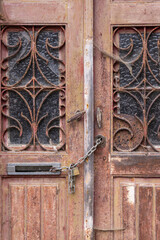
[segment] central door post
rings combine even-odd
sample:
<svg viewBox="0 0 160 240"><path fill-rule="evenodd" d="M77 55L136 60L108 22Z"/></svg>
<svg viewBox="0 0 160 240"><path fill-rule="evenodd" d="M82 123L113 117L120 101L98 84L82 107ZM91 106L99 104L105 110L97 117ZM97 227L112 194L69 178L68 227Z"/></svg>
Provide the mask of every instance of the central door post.
<svg viewBox="0 0 160 240"><path fill-rule="evenodd" d="M86 112L84 120L84 153L86 154L89 149L93 146L94 142L94 102L93 79L93 0L84 0L84 109ZM93 240L94 234L93 227L93 223L94 189L94 158L93 153L89 158L87 162L85 162L84 169L84 240Z"/></svg>

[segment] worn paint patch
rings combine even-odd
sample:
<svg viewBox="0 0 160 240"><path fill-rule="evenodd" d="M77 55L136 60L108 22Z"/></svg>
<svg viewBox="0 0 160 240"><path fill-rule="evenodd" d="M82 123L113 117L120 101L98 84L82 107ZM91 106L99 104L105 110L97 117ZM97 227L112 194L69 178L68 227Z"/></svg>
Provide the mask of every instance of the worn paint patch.
<svg viewBox="0 0 160 240"><path fill-rule="evenodd" d="M92 173L88 172L85 177L85 183L88 185L90 183L91 179L91 174Z"/></svg>
<svg viewBox="0 0 160 240"><path fill-rule="evenodd" d="M127 198L128 196L128 201L130 204L134 204L135 202L135 187L133 186L128 186L127 188L128 194Z"/></svg>

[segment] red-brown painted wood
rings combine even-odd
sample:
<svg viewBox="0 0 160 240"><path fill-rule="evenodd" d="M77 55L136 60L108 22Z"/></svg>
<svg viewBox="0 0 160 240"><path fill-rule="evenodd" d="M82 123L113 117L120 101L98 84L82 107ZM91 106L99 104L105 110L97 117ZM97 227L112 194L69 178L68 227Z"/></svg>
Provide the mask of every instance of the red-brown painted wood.
<svg viewBox="0 0 160 240"><path fill-rule="evenodd" d="M0 211L2 218L2 231L0 240L17 239L42 239L46 240L53 239L61 240L66 239L83 239L84 232L83 227L83 213L84 207L83 198L83 167L80 168L80 175L76 179L76 193L73 195L68 194L68 174L63 172L60 176L52 177L41 176L34 177L30 176L26 177L7 177L7 164L17 162L60 162L62 166L68 166L73 162L77 161L84 153L83 138L84 131L83 124L83 119L70 125L65 122L78 110L84 110L83 100L84 96L83 91L84 86L83 75L84 75L83 68L83 56L84 8L84 1L78 0L58 0L38 1L4 0L1 9L5 17L3 24L12 25L61 25L65 26L66 35L65 50L64 49L61 56L65 58L66 66L66 117L64 125L66 125L66 147L65 151L61 151L56 153L43 151L31 152L27 151L21 152L0 152L0 163L2 163L0 170L0 174L2 180L0 196L2 197L2 205ZM17 198L19 198L19 208L16 215L11 219L11 217L10 213L14 214L16 212ZM11 225L9 224L11 220L14 222L18 220L17 224L11 230ZM8 189L12 189L12 193ZM7 211L11 208L11 212Z"/></svg>
<svg viewBox="0 0 160 240"><path fill-rule="evenodd" d="M135 204L136 198L136 190L135 186L122 186L122 206L123 226L125 229L125 231L123 233L123 238L124 240L128 240L128 235L130 238L130 240L132 240L136 239L136 208L135 210L136 202Z"/></svg>
<svg viewBox="0 0 160 240"><path fill-rule="evenodd" d="M44 185L41 189L42 193L41 194L41 215L42 221L41 228L43 229L42 232L42 239L47 240L51 239L56 240L57 238L57 229L58 225L57 221L58 207L57 191L59 190L55 187L57 186Z"/></svg>
<svg viewBox="0 0 160 240"><path fill-rule="evenodd" d="M14 239L12 240L19 239L41 239L45 240L56 239L67 239L67 215L66 211L67 207L66 190L65 179L41 178L30 178L28 177L23 179L19 178L4 178L2 181L2 193L3 213L2 217L3 221L2 228L2 239Z"/></svg>
<svg viewBox="0 0 160 240"><path fill-rule="evenodd" d="M127 152L113 152L113 135L112 131L113 123L112 115L113 111L113 97L112 93L113 87L113 27L120 26L153 26L160 25L160 17L157 12L160 6L159 1L134 1L130 0L126 1L116 0L94 0L94 40L95 44L94 55L94 75L95 97L95 119L98 106L102 112L102 126L100 129L95 120L95 135L100 134L104 135L107 140L106 147L98 150L95 155L95 221L95 227L99 229L95 231L96 240L110 239L119 240L137 240L150 239L155 240L159 238L159 228L158 226L160 213L159 210L159 188L160 178L159 161L160 163L159 153L155 153L141 152L137 153ZM122 229L117 231L116 229Z"/></svg>
<svg viewBox="0 0 160 240"><path fill-rule="evenodd" d="M153 218L153 189L152 187L148 187L144 186L146 187L140 187L139 190L139 237L140 239L144 239L148 240L153 239L153 232L152 234L153 224L152 220Z"/></svg>
<svg viewBox="0 0 160 240"><path fill-rule="evenodd" d="M158 186L156 189L156 214L155 212L156 220L156 239L159 239L160 237L160 189Z"/></svg>
<svg viewBox="0 0 160 240"><path fill-rule="evenodd" d="M26 204L26 209L27 229L26 233L28 239L33 239L37 240L40 239L41 233L40 223L41 213L41 205L40 186L32 185L34 186L27 186L26 192L27 190L26 199L27 203Z"/></svg>
<svg viewBox="0 0 160 240"><path fill-rule="evenodd" d="M10 208L11 214L10 219L11 217L10 234L11 234L10 238L14 240L20 238L23 240L25 240L25 186L15 185L11 185L10 188L10 206L7 206Z"/></svg>

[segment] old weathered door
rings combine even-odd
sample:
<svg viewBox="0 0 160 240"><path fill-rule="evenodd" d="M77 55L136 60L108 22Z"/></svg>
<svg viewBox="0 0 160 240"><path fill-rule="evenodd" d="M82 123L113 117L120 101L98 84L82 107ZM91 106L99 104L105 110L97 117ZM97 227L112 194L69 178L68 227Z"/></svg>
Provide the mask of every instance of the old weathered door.
<svg viewBox="0 0 160 240"><path fill-rule="evenodd" d="M0 239L7 240L21 240L25 239L32 240L41 239L48 240L55 239L59 240L68 239L83 239L83 168L80 169L80 175L76 180L76 191L73 195L68 193L68 176L66 172L61 173L49 171L52 166L58 167L68 166L82 156L84 151L83 142L83 121L74 122L70 124L66 120L73 116L77 110L83 110L83 0L58 0L38 1L4 0L2 4L1 25L1 131L0 174Z"/></svg>
<svg viewBox="0 0 160 240"><path fill-rule="evenodd" d="M156 240L160 239L160 132L160 29L160 1L104 0L94 0L94 16L95 70L95 118L98 106L102 112L102 127L95 126L96 130L96 134L101 134L106 136L107 142L106 147L96 152L95 159L95 222L96 240L100 239L129 240Z"/></svg>

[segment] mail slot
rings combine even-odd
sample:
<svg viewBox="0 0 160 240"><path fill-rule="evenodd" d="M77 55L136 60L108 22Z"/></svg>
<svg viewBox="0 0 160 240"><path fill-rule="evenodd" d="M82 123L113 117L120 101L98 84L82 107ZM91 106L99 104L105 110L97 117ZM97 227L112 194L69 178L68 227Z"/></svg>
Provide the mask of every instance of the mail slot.
<svg viewBox="0 0 160 240"><path fill-rule="evenodd" d="M61 163L9 163L7 166L7 171L8 175L60 175L61 172L59 171L54 172L50 172L50 169L53 168L59 168L61 167Z"/></svg>

